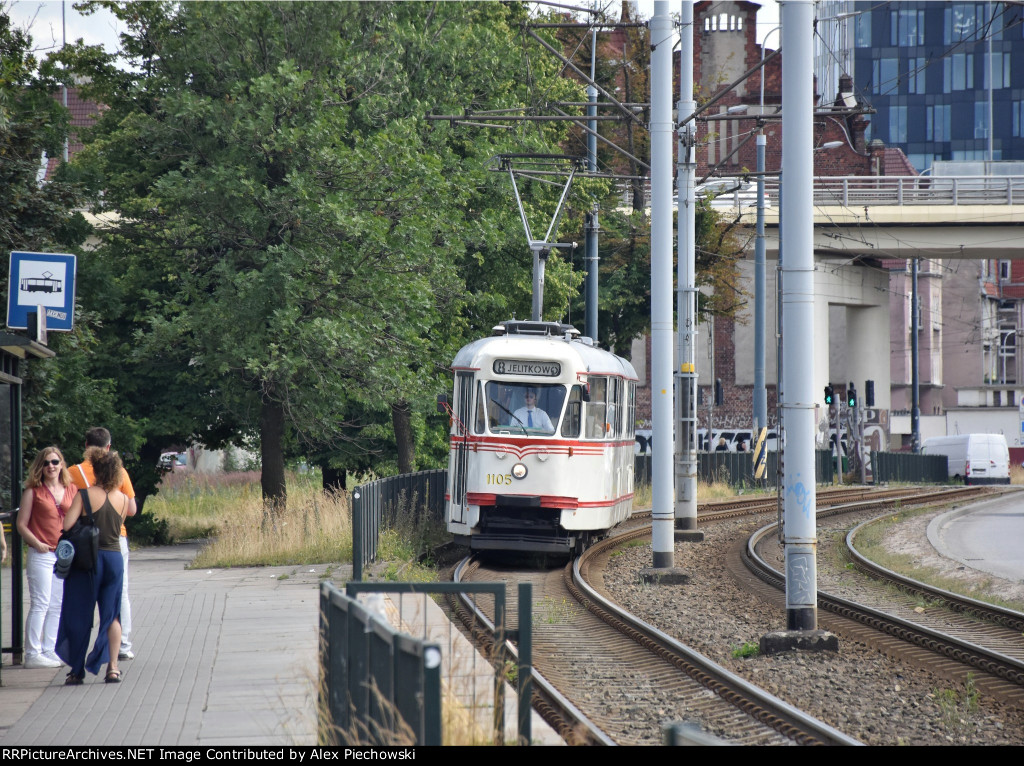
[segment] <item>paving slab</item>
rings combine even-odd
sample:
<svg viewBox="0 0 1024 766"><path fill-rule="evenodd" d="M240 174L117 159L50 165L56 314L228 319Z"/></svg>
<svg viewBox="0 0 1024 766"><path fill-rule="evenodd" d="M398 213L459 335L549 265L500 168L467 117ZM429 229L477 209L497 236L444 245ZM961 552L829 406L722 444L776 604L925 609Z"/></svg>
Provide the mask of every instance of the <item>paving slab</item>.
<svg viewBox="0 0 1024 766"><path fill-rule="evenodd" d="M352 568L335 564L189 570L199 544L133 549L130 562L134 660L121 661L122 683L105 685L102 675L88 675L82 687L64 687L65 669L29 669L11 665L11 655L4 655L0 696L0 746L265 746L316 745L316 693L320 583L328 577L341 589ZM430 598L383 600L382 615L403 631L441 643L450 677L447 688L473 710L484 730L493 716L493 671ZM512 687L505 687L506 741L515 741L516 698ZM532 740L538 744L565 744L535 713ZM9 569L3 571L0 625L10 632Z"/></svg>

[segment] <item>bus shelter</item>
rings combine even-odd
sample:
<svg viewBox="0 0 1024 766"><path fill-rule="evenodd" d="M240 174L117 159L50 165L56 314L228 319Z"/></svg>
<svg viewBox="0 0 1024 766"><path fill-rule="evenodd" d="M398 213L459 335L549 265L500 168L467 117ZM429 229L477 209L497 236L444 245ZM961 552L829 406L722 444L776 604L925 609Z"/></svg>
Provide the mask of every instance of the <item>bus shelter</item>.
<svg viewBox="0 0 1024 766"><path fill-rule="evenodd" d="M10 623L1 627L0 639L3 654L11 654L13 664L20 664L23 660L24 648L23 579L20 575L23 569L22 545L15 526L16 512L20 499L24 468L22 430L22 384L23 366L28 359L42 359L54 357L56 353L48 347L26 336L0 332L0 516L3 520L3 531L11 533L9 540L10 570ZM4 570L0 568L0 606L4 591L2 579Z"/></svg>

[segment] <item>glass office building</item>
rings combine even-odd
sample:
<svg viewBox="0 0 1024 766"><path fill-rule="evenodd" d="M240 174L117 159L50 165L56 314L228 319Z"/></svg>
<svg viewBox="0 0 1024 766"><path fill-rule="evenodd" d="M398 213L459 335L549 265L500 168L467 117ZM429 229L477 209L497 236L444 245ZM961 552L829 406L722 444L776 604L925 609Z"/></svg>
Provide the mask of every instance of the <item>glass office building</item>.
<svg viewBox="0 0 1024 766"><path fill-rule="evenodd" d="M919 171L927 170L935 160L975 161L996 160L1024 160L1024 4L1017 2L862 2L825 0L818 5L817 70L820 94L834 93L834 83L844 70L853 76L856 92L876 109L866 139L878 138L888 145L900 147Z"/></svg>

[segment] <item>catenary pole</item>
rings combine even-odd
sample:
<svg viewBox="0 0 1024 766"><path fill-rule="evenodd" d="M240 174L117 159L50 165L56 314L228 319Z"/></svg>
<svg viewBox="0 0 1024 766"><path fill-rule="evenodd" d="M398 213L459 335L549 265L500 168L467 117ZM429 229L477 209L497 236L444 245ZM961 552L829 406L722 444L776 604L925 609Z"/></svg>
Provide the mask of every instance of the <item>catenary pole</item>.
<svg viewBox="0 0 1024 766"><path fill-rule="evenodd" d="M814 451L815 406L814 387L814 315L812 110L813 82L813 57L812 53L814 4L812 0L787 0L781 3L782 49L786 51L782 67L782 109L784 116L782 135L782 165L785 193L780 209L785 253L782 307L787 336L783 353L784 371L783 399L781 405L785 415L784 524L787 630L816 630L816 493Z"/></svg>
<svg viewBox="0 0 1024 766"><path fill-rule="evenodd" d="M598 336L598 239L599 223L598 214L599 206L595 201L591 210L585 217L586 280L585 287L586 298L585 305L585 335L596 341ZM597 171L596 150L596 141L597 89L591 85L587 85L588 101L587 113L589 118L587 140L588 171L592 173ZM597 32L595 28L591 33L591 79L596 79L596 60Z"/></svg>
<svg viewBox="0 0 1024 766"><path fill-rule="evenodd" d="M920 314L919 310L920 300L918 291L919 287L919 258L913 258L911 264L912 275L911 304L911 333L912 359L911 372L912 378L911 395L911 445L913 454L919 453L921 448L920 429L920 397L919 374L919 343L918 339Z"/></svg>
<svg viewBox="0 0 1024 766"><path fill-rule="evenodd" d="M752 439L756 441L760 429L767 426L767 399L765 373L766 351L766 257L765 230L765 168L766 138L762 128L756 137L757 197L757 208L754 273L755 292L754 329L755 339L754 386L752 407L753 413Z"/></svg>
<svg viewBox="0 0 1024 766"><path fill-rule="evenodd" d="M651 387L653 444L652 469L652 523L653 567L671 568L674 560L673 441L673 397L672 210L672 139L674 128L671 112L672 102L672 63L673 33L668 0L656 0L650 26L651 64L651 209L652 383Z"/></svg>
<svg viewBox="0 0 1024 766"><path fill-rule="evenodd" d="M676 485L675 526L679 530L693 531L697 529L696 384L695 352L697 297L695 271L695 121L687 120L677 133L677 187L678 265L677 269L678 373L676 389L678 393L676 439ZM680 97L677 110L678 118L683 122L696 110L693 91L693 0L682 0L680 23Z"/></svg>

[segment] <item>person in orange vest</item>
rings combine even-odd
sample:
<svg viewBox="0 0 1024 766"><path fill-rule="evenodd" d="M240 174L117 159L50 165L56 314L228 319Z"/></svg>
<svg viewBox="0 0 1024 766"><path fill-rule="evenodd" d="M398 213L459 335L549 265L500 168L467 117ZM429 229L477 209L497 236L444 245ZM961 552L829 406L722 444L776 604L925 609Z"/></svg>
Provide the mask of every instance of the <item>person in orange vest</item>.
<svg viewBox="0 0 1024 766"><path fill-rule="evenodd" d="M120 620L121 624L121 642L118 657L121 660L135 659L130 636L132 624L129 597L128 572L129 550L125 527L122 523L119 540L123 564L123 574ZM86 460L69 469L72 481L79 489L85 489L96 482L90 461ZM86 451L90 447L96 447L109 451L111 447L111 436L109 430L103 427L93 427L86 432ZM127 516L135 515L137 508L134 489L126 470L122 471L123 479L119 489L129 500Z"/></svg>

